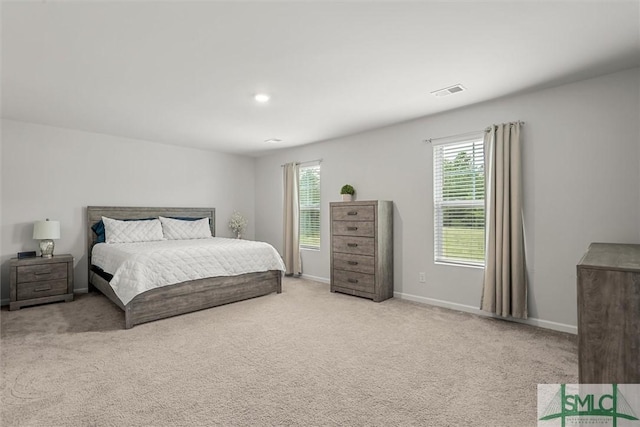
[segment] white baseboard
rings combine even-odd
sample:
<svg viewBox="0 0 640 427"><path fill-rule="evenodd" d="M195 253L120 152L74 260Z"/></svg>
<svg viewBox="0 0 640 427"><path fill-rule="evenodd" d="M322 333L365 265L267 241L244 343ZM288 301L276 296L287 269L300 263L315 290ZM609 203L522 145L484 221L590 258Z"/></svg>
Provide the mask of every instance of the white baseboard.
<svg viewBox="0 0 640 427"><path fill-rule="evenodd" d="M303 273L300 277L304 279L310 280L327 284L330 284L330 279L316 276L308 275Z"/></svg>
<svg viewBox="0 0 640 427"><path fill-rule="evenodd" d="M394 292L394 297L411 301L470 313L486 317L490 317L503 319L503 318L481 310L475 307L436 299L423 297L414 295L397 292ZM577 334L577 326L565 324L534 318L522 319L509 318L504 320L506 320L552 330L574 334Z"/></svg>

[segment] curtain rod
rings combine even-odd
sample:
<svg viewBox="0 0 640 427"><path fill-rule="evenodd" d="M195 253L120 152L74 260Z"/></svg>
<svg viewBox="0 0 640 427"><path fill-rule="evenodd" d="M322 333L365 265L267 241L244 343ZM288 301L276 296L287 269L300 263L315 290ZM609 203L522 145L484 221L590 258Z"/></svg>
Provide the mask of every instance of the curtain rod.
<svg viewBox="0 0 640 427"><path fill-rule="evenodd" d="M295 162L296 165L299 165L311 163L320 163L324 160L321 158L319 159L313 160L301 162ZM284 167L285 165L286 164L282 164L281 167Z"/></svg>
<svg viewBox="0 0 640 427"><path fill-rule="evenodd" d="M423 140L423 142L430 143L433 141L444 139L460 137L467 136L475 135L484 132L488 132L491 128L492 127L488 127L481 131L475 131L452 135L443 137L439 137L431 138ZM517 123L524 126L525 122L523 121L516 121L518 122L510 123L510 125Z"/></svg>

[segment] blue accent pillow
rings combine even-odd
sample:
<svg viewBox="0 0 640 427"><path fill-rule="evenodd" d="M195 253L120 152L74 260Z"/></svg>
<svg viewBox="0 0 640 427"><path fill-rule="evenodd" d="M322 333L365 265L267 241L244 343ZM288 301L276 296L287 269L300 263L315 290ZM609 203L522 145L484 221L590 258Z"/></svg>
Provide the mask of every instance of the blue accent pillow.
<svg viewBox="0 0 640 427"><path fill-rule="evenodd" d="M195 221L203 219L205 217L168 217L168 218L180 220L191 221ZM209 218L209 223L211 222Z"/></svg>
<svg viewBox="0 0 640 427"><path fill-rule="evenodd" d="M91 227L97 237L96 243L106 243L106 237L104 223L101 219ZM144 221L153 220L157 218L143 218L141 219L125 219L122 221Z"/></svg>
<svg viewBox="0 0 640 427"><path fill-rule="evenodd" d="M104 222L101 220L91 226L91 228L96 235L97 237L97 243L102 243L106 242L106 240Z"/></svg>

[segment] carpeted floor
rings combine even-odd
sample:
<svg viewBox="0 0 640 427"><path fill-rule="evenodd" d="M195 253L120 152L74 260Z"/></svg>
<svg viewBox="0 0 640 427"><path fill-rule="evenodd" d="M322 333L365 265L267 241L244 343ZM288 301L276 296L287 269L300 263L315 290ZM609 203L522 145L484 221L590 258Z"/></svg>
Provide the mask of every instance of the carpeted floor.
<svg viewBox="0 0 640 427"><path fill-rule="evenodd" d="M284 292L142 325L124 331L124 314L100 294L79 295L74 302L44 305L10 312L4 306L1 313L2 382L0 388L2 426L229 426L237 425L420 426L536 426L537 383L577 383L577 348L575 336L394 299L377 304L365 299L329 292L328 285L299 279L284 279Z"/></svg>

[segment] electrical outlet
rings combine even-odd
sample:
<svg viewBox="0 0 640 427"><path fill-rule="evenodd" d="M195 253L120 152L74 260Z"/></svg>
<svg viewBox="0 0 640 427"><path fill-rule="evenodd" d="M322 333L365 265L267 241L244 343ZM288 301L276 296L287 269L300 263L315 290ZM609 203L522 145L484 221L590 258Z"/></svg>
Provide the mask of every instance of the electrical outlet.
<svg viewBox="0 0 640 427"><path fill-rule="evenodd" d="M419 275L419 282L422 283L426 283L426 276L425 272L420 272Z"/></svg>

